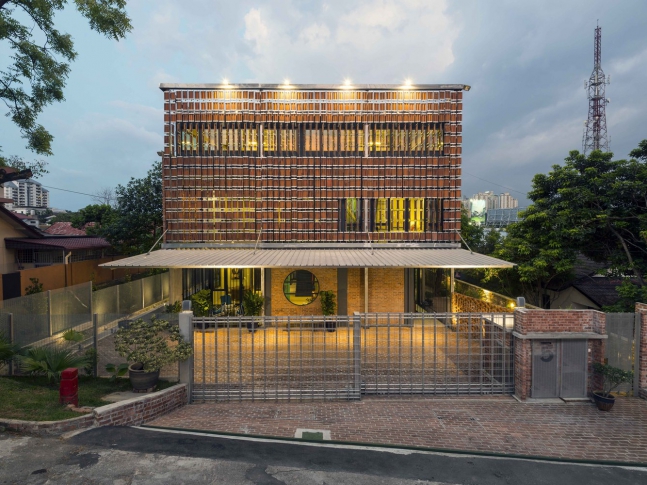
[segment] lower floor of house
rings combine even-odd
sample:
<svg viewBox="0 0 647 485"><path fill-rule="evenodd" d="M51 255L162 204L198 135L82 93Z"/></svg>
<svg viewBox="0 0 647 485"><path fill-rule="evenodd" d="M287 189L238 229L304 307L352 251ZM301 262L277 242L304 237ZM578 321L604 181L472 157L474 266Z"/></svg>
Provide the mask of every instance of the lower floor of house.
<svg viewBox="0 0 647 485"><path fill-rule="evenodd" d="M214 312L238 313L243 303L243 295L247 292L254 292L265 297L264 315L323 315L321 292L331 292L335 295L336 315L351 315L356 312L452 312L452 296L454 285L454 269L418 268L397 268L233 268L171 269L171 301L187 299L199 291L210 290Z"/></svg>

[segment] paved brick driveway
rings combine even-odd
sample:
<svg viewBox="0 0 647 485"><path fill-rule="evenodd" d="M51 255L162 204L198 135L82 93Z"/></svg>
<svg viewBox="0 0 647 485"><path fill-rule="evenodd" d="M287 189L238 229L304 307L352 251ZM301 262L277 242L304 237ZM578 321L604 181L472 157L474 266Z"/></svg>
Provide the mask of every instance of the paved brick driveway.
<svg viewBox="0 0 647 485"><path fill-rule="evenodd" d="M611 413L600 412L590 403L562 403L556 404L520 403L510 397L430 398L365 398L358 402L225 402L189 405L149 423L148 425L280 437L294 437L297 428L330 430L332 440L339 441L426 447L451 450L473 451L584 460L630 462L647 464L647 401L635 398L619 398Z"/></svg>

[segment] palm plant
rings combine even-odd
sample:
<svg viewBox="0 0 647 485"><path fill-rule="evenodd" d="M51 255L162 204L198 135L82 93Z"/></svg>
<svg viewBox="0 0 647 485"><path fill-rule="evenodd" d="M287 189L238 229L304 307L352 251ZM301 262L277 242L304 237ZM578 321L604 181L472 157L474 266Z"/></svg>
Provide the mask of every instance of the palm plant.
<svg viewBox="0 0 647 485"><path fill-rule="evenodd" d="M21 354L21 350L20 346L12 343L4 334L0 333L0 370L6 365L15 357Z"/></svg>
<svg viewBox="0 0 647 485"><path fill-rule="evenodd" d="M40 347L27 350L26 355L21 357L21 368L23 372L33 375L45 375L51 381L56 383L60 381L61 373L68 368L84 368L88 363L88 358L84 355L78 355L67 349L63 349L52 347Z"/></svg>

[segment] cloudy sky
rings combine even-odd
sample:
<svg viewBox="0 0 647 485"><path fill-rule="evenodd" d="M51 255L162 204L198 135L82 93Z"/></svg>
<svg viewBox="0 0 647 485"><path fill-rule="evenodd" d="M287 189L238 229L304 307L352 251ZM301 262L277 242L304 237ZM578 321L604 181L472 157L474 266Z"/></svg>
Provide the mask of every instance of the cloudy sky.
<svg viewBox="0 0 647 485"><path fill-rule="evenodd" d="M593 69L593 34L598 19L603 29L602 66L613 82L607 89L607 119L612 151L621 159L647 135L647 30L645 24L647 1L550 0L523 2L510 0L472 1L420 0L226 0L130 0L127 5L134 29L125 41L113 42L91 31L82 17L71 9L57 16L61 30L72 33L78 54L67 85L65 102L46 108L39 121L54 134L53 156L47 158L51 172L40 180L50 188L52 206L74 210L93 202L90 197L57 190L56 188L89 193L143 176L157 158L156 153L162 146L162 95L159 82L253 82L338 83L349 77L354 83L400 83L408 77L415 83L462 83L472 85L464 100L463 195L484 190L507 191L524 200L533 175L563 161L569 150L581 148L583 128L588 108L584 84ZM17 154L32 158L15 128L5 118L0 119L0 143L5 155ZM1 59L7 55L0 45Z"/></svg>

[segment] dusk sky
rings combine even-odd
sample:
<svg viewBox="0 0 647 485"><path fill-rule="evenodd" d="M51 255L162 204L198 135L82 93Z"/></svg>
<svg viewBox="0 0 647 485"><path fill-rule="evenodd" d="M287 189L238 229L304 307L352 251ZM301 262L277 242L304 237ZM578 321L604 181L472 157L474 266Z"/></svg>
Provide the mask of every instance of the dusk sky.
<svg viewBox="0 0 647 485"><path fill-rule="evenodd" d="M584 84L593 70L593 38L597 20L602 28L602 66L612 83L607 88L607 119L611 150L622 159L647 136L647 52L647 1L545 1L540 2L412 0L275 1L131 0L126 7L134 25L131 34L122 43L109 40L90 30L85 20L71 8L58 16L59 29L72 34L78 54L65 90L66 101L46 108L39 121L54 134L53 156L47 157L50 173L39 180L50 189L50 205L74 211L92 202L92 198L54 189L91 193L145 175L162 147L163 101L159 83L247 82L340 83L348 77L354 83L400 83L409 78L415 83L459 83L473 86L464 96L463 161L463 196L486 190L510 192L524 203L533 175L562 162L572 148L580 150L588 105ZM0 121L2 154L38 158L26 150L17 130L4 116ZM6 65L7 47L0 44L0 70Z"/></svg>

